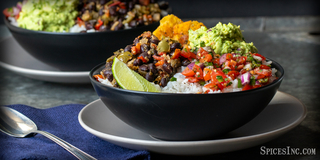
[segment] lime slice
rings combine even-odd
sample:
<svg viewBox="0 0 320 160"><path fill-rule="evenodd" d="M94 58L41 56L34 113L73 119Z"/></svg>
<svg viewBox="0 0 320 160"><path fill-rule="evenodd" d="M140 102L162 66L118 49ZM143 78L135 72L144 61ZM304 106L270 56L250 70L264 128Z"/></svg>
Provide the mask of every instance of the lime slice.
<svg viewBox="0 0 320 160"><path fill-rule="evenodd" d="M154 85L148 81L140 75L134 71L127 67L128 66L117 58L114 58L113 64L112 67L112 72L115 79L121 88L131 90L141 91L152 92L160 92L160 90Z"/></svg>

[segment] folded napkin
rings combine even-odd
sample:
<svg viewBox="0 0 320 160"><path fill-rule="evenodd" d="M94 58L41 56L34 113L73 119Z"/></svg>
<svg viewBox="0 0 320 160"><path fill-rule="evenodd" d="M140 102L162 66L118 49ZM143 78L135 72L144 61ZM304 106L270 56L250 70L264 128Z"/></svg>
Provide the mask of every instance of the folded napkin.
<svg viewBox="0 0 320 160"><path fill-rule="evenodd" d="M85 105L79 104L69 104L46 109L38 109L23 105L12 105L6 106L17 110L27 116L37 124L39 130L46 131L53 134L75 146L99 160L110 159L114 160L135 159L135 160L142 159L150 159L150 153L147 151L140 151L124 148L105 141L91 134L82 128L78 121L78 114ZM65 159L68 160L77 159L73 155L57 144L49 139L39 134L25 138L15 138L0 132L0 159L9 160L38 160L42 159L59 160Z"/></svg>

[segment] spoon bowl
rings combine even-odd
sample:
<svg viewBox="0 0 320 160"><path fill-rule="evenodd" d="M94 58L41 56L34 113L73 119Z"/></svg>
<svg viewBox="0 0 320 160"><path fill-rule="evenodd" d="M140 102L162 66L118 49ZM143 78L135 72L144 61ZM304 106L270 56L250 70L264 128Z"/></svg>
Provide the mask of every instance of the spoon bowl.
<svg viewBox="0 0 320 160"><path fill-rule="evenodd" d="M33 135L34 133L38 133L43 135L55 142L61 146L72 154L79 159L84 160L94 160L95 158L74 146L54 135L45 131L38 130L38 129L35 123L27 117L21 113L11 108L3 106L0 106L0 131L11 136L16 137L21 137L19 138L25 137L29 135Z"/></svg>

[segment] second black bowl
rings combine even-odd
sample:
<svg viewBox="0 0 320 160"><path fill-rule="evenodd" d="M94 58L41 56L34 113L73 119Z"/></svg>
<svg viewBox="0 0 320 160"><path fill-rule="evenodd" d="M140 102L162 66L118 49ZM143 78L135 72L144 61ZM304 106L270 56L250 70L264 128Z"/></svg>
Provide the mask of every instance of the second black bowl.
<svg viewBox="0 0 320 160"><path fill-rule="evenodd" d="M6 19L4 19L6 25L17 42L31 55L44 63L63 71L90 71L94 66L102 61L105 61L108 57L112 56L114 51L123 48L132 43L134 39L145 31L154 31L159 26L159 22L148 25L130 29L115 31L110 31L87 33L62 33L38 31L29 30L14 26Z"/></svg>

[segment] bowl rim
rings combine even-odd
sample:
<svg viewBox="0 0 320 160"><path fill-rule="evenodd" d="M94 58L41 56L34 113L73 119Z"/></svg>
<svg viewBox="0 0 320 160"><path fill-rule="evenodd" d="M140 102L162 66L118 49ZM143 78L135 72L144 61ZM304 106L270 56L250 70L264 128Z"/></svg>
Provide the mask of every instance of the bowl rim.
<svg viewBox="0 0 320 160"><path fill-rule="evenodd" d="M4 21L6 26L11 30L17 31L18 32L33 33L42 34L55 35L59 35L64 36L64 35L68 36L77 35L92 35L104 33L106 34L109 33L129 32L136 30L140 30L142 29L146 31L147 31L147 29L143 29L154 25L159 26L160 22L154 22L148 25L141 26L134 28L129 29L125 29L114 31L106 30L108 31L92 32L83 33L73 32L53 32L41 31L31 30L23 28L13 25L9 22L8 18L4 16Z"/></svg>
<svg viewBox="0 0 320 160"><path fill-rule="evenodd" d="M100 82L99 82L93 78L93 72L94 72L103 65L105 65L105 62L103 62L97 65L89 72L89 76L91 83L93 83L101 87L105 87L109 89L118 91L119 92L125 92L135 94L142 94L161 95L166 95L170 96L174 95L185 96L194 95L192 96L199 95L197 96L204 95L213 95L220 96L238 94L248 94L252 92L256 92L262 90L267 89L276 85L282 81L284 77L285 72L283 67L277 62L271 59L266 57L268 59L266 60L272 61L272 64L274 64L279 68L276 68L278 72L280 69L282 72L280 76L275 80L271 83L261 87L244 91L233 92L217 93L206 94L190 93L180 93L160 92L148 92L131 90L113 87L114 86L109 86Z"/></svg>

